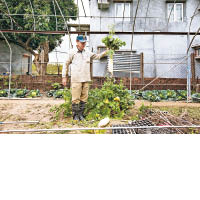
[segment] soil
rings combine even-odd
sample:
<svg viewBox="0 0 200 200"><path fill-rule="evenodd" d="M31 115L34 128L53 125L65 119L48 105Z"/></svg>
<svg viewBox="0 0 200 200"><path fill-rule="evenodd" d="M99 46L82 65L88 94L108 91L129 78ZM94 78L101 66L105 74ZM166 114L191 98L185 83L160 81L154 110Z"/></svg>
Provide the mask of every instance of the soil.
<svg viewBox="0 0 200 200"><path fill-rule="evenodd" d="M71 118L66 118L58 120L55 120L54 115L50 110L53 106L62 104L64 101L63 99L43 98L42 99L38 99L22 100L24 99L16 100L9 100L5 99L0 101L0 123L3 122L29 121L38 121L39 123L30 124L30 123L6 124L0 124L0 130L17 130L21 129L25 130L30 129L44 129L65 128L69 127L71 128L80 127L84 127L93 126L93 124L89 125L90 124L73 124ZM146 101L142 101L136 100L134 109L131 112L133 116L139 108L143 105L146 106L150 106L154 108L158 108L162 107L167 108L185 108L192 109L193 112L197 114L198 110L200 111L200 103L173 102L155 102L151 103ZM127 123L127 121L131 119L132 116L124 117L124 120L111 120L110 126L116 124L122 123ZM192 123L195 122L195 124L200 124L198 116L195 119L191 117L185 117L185 120L189 120L188 123ZM61 133L94 133L94 131L62 131ZM109 130L105 133L111 133ZM52 133L51 131L47 133ZM26 132L29 133L31 132Z"/></svg>

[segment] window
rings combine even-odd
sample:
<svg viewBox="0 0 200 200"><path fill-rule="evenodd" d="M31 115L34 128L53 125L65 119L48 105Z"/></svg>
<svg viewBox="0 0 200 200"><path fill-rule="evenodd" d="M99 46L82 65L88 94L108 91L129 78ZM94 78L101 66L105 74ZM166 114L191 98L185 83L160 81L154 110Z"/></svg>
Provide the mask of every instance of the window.
<svg viewBox="0 0 200 200"><path fill-rule="evenodd" d="M182 22L183 20L183 3L168 3L167 6L167 15L169 19L169 15L170 16L170 20L168 21L173 22Z"/></svg>
<svg viewBox="0 0 200 200"><path fill-rule="evenodd" d="M124 21L130 21L130 3L115 3L115 18L116 16L115 21L119 22L122 21L123 21L123 15L124 17Z"/></svg>
<svg viewBox="0 0 200 200"><path fill-rule="evenodd" d="M109 0L98 0L98 8L100 9L104 9L109 8Z"/></svg>
<svg viewBox="0 0 200 200"><path fill-rule="evenodd" d="M97 53L101 53L105 51L106 50L106 46L98 46L97 49Z"/></svg>

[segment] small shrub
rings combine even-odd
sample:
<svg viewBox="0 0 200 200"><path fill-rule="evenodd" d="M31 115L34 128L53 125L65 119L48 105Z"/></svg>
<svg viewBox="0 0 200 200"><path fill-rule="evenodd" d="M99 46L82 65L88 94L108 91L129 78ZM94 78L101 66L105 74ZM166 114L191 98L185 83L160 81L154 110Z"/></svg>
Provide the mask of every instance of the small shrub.
<svg viewBox="0 0 200 200"><path fill-rule="evenodd" d="M114 79L108 79L104 84L101 89L95 89L90 91L86 110L87 117L88 121L94 119L99 120L107 116L113 118L122 118L128 109L134 104L132 96L129 94L128 89L127 89L123 86L122 81L118 84L114 83Z"/></svg>

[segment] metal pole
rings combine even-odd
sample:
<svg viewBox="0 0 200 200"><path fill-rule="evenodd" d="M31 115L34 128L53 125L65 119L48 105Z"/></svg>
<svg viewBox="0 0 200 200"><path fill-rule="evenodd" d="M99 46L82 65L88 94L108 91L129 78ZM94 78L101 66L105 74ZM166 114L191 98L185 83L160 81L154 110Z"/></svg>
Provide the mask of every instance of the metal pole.
<svg viewBox="0 0 200 200"><path fill-rule="evenodd" d="M130 58L130 96L132 93L132 71L131 68L132 70L131 65L131 57ZM131 56L132 56L132 50L131 52Z"/></svg>
<svg viewBox="0 0 200 200"><path fill-rule="evenodd" d="M3 124L19 124L28 123L32 124L39 123L39 121L17 121L5 122L1 122L0 120L0 125Z"/></svg>
<svg viewBox="0 0 200 200"><path fill-rule="evenodd" d="M156 128L160 129L167 128L200 128L200 125L194 126L195 125L181 126L170 126L166 125L168 126L142 126L122 127L111 127L95 128L97 127L89 128L69 128L53 129L36 129L18 130L5 130L0 131L0 133L4 133L19 132L41 132L58 131L68 131L85 130L106 130L123 129L149 129Z"/></svg>
<svg viewBox="0 0 200 200"><path fill-rule="evenodd" d="M187 45L188 49L187 54L187 103L191 101L191 65L190 50L190 36L188 31L187 40Z"/></svg>
<svg viewBox="0 0 200 200"><path fill-rule="evenodd" d="M4 0L4 2L6 6L8 11L8 15L11 21L11 30L13 30L13 21L10 15L11 14L7 3L6 0Z"/></svg>
<svg viewBox="0 0 200 200"><path fill-rule="evenodd" d="M8 98L10 98L11 83L12 71L12 49L10 45L10 44L7 39L4 35L2 31L0 29L0 32L5 40L10 50L10 64L9 79L9 85Z"/></svg>

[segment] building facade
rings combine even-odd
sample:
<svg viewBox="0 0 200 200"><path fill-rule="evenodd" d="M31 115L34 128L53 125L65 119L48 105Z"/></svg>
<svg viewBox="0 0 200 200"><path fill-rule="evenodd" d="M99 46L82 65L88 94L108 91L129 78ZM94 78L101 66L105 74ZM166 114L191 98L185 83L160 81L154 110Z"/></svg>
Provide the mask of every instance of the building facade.
<svg viewBox="0 0 200 200"><path fill-rule="evenodd" d="M115 25L115 32L123 32L123 34L116 35L122 40L126 42L126 46L121 49L125 51L132 50L138 54L143 53L144 57L144 77L179 78L186 78L187 74L187 58L186 60L188 44L192 39L194 35L187 36L188 32L196 32L200 26L200 0L141 0L137 9L138 0L90 0L90 12L91 16L90 27L90 31L109 31L109 25ZM91 50L96 51L103 46L101 39L107 35L105 34L90 34L90 46ZM101 61L95 61L93 64L93 72L94 76L104 76L106 69L106 61L105 59ZM195 60L196 76L200 77L200 60L198 56ZM197 35L192 44L198 47L200 43L200 35ZM132 35L133 28L133 24L135 24L134 29L135 34ZM190 53L195 51L190 47ZM135 20L136 9L137 11L137 16ZM196 51L199 52L197 47Z"/></svg>
<svg viewBox="0 0 200 200"><path fill-rule="evenodd" d="M11 61L12 73L14 75L20 75L31 74L32 72L32 55L24 49L21 47L11 43L10 44L12 52L12 63ZM1 75L5 75L9 73L10 71L10 50L7 44L4 40L0 40L0 73Z"/></svg>

